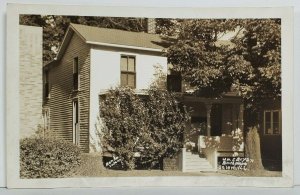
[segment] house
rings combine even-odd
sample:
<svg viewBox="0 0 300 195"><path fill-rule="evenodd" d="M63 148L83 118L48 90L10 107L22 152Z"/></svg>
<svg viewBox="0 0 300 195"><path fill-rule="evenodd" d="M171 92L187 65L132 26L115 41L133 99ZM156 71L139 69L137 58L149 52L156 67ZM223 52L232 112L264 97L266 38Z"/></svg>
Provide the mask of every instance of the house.
<svg viewBox="0 0 300 195"><path fill-rule="evenodd" d="M43 124L42 117L42 76L42 68L43 64L42 57L42 28L33 26L19 25L19 75L20 113L20 127L22 127L20 130L20 138L31 137L38 130L38 126Z"/></svg>
<svg viewBox="0 0 300 195"><path fill-rule="evenodd" d="M262 101L262 105L258 112L259 130L261 144L261 148L262 162L265 168L272 170L282 170L282 121L281 102L281 98L275 99L269 99Z"/></svg>
<svg viewBox="0 0 300 195"><path fill-rule="evenodd" d="M139 91L149 88L154 79L155 67L160 66L165 74L169 74L168 79L169 89L180 94L180 100L187 106L193 108L191 124L187 125L186 135L189 139L207 159L203 158L184 150L179 158L178 165L183 171L197 171L202 168L208 170L216 168L217 164L216 157L224 155L232 155L236 152L240 156L244 155L242 145L235 151L232 148L234 141L233 131L240 129L241 136L243 129L243 101L239 96L233 93L224 94L221 98L205 98L186 93L181 84L180 78L169 70L167 58L163 56L165 47L164 40L157 34L141 32L131 32L113 29L101 28L75 24L70 24L55 60L44 66L44 95L43 108L48 117L49 123L48 127L58 137L72 142L80 147L83 152L94 152L101 149L97 143L96 126L99 113L99 95L105 93L105 90L118 86L129 86ZM198 129L205 124L205 131L193 133L191 129ZM219 145L213 148L209 147L211 139ZM194 155L194 161L189 161L187 155ZM193 167L192 164L199 161L199 165Z"/></svg>
<svg viewBox="0 0 300 195"><path fill-rule="evenodd" d="M90 139L94 139L93 137L99 111L99 93L113 87L121 85L128 85L136 89L147 89L152 82L155 69L154 65L160 65L167 73L167 61L166 57L162 57L162 51L164 48L158 44L162 42L159 36L154 34L131 32L113 29L100 28L75 24L70 24L63 41L60 49L55 60L51 62L44 67L44 110L48 110L50 123L50 128L59 137L72 142L80 147L83 152L90 152L94 149L90 144Z"/></svg>

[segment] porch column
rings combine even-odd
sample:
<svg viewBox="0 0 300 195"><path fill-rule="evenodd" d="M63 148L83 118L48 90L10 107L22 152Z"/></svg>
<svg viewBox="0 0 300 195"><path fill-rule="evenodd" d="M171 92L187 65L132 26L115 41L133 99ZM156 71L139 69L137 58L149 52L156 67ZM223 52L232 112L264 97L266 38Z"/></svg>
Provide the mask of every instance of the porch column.
<svg viewBox="0 0 300 195"><path fill-rule="evenodd" d="M206 108L207 120L207 136L211 136L211 113L212 103L207 103L205 104Z"/></svg>
<svg viewBox="0 0 300 195"><path fill-rule="evenodd" d="M239 111L238 122L238 127L242 130L240 131L244 131L244 122L243 118L244 114L244 105L242 102L239 107Z"/></svg>

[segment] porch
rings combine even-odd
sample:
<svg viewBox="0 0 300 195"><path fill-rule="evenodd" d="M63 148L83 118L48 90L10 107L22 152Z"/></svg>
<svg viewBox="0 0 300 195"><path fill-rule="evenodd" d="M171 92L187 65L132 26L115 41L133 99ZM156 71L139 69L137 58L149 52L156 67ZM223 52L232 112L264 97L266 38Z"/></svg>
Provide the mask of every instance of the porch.
<svg viewBox="0 0 300 195"><path fill-rule="evenodd" d="M242 99L239 96L228 94L220 98L205 98L189 95L183 96L181 101L186 107L192 109L190 122L187 124L184 136L184 140L185 146L182 150L180 157L182 161L180 166L181 170L185 172L191 170L198 171L217 170L218 166L218 162L217 161L218 157L240 156L244 156L244 144L243 135L244 124L243 119L244 107ZM197 164L198 169L192 169L189 164ZM207 162L211 165L211 169L206 166ZM193 158L193 162L189 160Z"/></svg>

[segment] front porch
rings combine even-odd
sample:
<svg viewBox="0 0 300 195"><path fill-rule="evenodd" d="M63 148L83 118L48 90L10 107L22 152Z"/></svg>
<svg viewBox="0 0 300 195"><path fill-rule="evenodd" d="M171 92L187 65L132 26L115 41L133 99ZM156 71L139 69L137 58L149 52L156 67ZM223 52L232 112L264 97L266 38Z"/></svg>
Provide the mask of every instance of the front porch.
<svg viewBox="0 0 300 195"><path fill-rule="evenodd" d="M185 146L182 150L180 157L182 161L181 166L181 170L185 172L190 170L189 163L191 164L191 155L195 162L197 155L200 159L198 163L203 164L198 166L200 170L194 170L196 171L217 170L218 166L217 158L219 157L244 156L244 143L243 136L244 124L243 119L244 107L242 99L240 97L233 95L228 95L221 98L205 98L188 95L182 96L182 103L188 108L192 109L190 122L187 124L184 136L184 140ZM207 161L210 164L212 169L203 168Z"/></svg>

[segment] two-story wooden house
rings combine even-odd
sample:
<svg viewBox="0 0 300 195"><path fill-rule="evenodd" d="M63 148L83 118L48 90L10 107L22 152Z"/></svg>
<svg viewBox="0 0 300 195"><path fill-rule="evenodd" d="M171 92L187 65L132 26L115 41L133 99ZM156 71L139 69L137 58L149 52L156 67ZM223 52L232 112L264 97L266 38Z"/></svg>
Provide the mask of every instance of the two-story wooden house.
<svg viewBox="0 0 300 195"><path fill-rule="evenodd" d="M168 70L168 60L164 55L164 40L157 34L141 32L131 32L113 29L101 28L75 24L70 24L55 60L44 66L44 96L43 107L44 113L48 118L47 128L52 130L56 136L72 142L80 147L83 152L92 152L100 148L95 141L97 137L95 127L99 113L99 94L110 88L118 86L130 86L138 91L148 88L153 81L156 67L161 66L163 73L168 74L168 89L182 94L180 100L187 106L193 108L191 123L187 127L186 134L189 134L189 141L195 143L199 151L207 157L211 166L202 166L202 169L216 167L216 155L232 155L234 151L242 155L243 146L236 151L231 147L234 140L232 132L237 129L243 130L243 100L234 93L229 93L219 98L208 98L200 97L184 92L178 76L170 74ZM201 158L198 166L188 165L188 160L181 161L181 169L187 171L193 171L201 169ZM209 140L217 141L220 145L212 150L206 145ZM205 132L195 132L191 130L199 128L204 124ZM199 159L199 154L194 157Z"/></svg>

